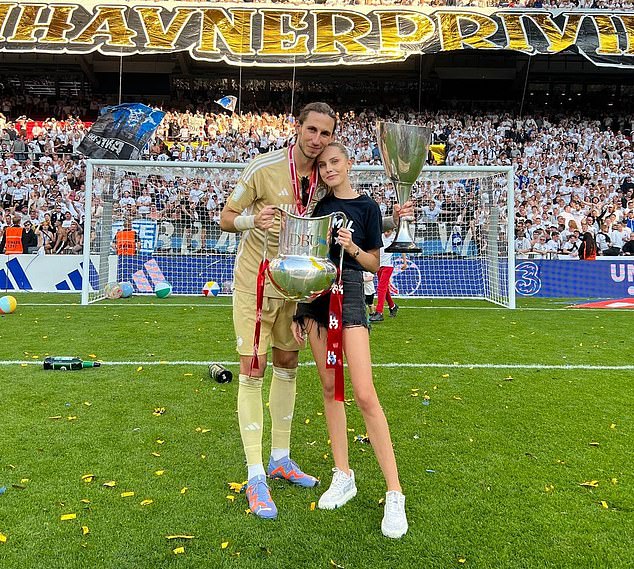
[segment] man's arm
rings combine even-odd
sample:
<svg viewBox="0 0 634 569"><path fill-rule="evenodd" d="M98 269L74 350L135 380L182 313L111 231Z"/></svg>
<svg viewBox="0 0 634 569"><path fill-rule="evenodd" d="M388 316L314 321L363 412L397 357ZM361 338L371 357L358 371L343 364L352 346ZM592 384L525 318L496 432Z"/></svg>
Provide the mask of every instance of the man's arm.
<svg viewBox="0 0 634 569"><path fill-rule="evenodd" d="M221 213L220 220L220 227L222 231L233 233L240 232L255 228L266 230L273 227L277 208L271 205L267 205L255 215L244 215L230 208L229 205L225 205Z"/></svg>

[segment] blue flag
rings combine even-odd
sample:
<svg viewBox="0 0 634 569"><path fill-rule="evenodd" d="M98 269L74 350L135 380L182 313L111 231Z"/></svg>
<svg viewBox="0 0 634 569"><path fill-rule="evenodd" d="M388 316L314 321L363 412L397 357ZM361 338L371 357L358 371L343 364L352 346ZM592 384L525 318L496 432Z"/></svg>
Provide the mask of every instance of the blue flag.
<svg viewBox="0 0 634 569"><path fill-rule="evenodd" d="M227 110L232 112L235 110L237 99L235 96L225 96L220 99L215 101L218 104Z"/></svg>
<svg viewBox="0 0 634 569"><path fill-rule="evenodd" d="M130 103L114 106L104 107L98 119L92 126L78 147L78 151L90 158L98 158L124 160L130 160L139 159L144 148L164 117L165 112L153 109L145 105L137 103Z"/></svg>

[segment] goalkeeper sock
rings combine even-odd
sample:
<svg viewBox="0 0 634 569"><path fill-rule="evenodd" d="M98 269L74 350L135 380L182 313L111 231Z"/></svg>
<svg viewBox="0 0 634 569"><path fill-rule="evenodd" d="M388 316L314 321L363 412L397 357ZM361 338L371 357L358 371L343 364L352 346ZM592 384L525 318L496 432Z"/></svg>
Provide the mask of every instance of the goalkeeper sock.
<svg viewBox="0 0 634 569"><path fill-rule="evenodd" d="M278 460L284 456L289 455L291 426L295 404L297 368L290 369L273 366L273 373L269 398L269 409L272 422L272 455L274 460Z"/></svg>
<svg viewBox="0 0 634 569"><path fill-rule="evenodd" d="M247 463L248 467L256 465L261 465L263 472L262 447L262 426L263 420L262 397L262 379L239 374L238 399L238 416L240 431Z"/></svg>

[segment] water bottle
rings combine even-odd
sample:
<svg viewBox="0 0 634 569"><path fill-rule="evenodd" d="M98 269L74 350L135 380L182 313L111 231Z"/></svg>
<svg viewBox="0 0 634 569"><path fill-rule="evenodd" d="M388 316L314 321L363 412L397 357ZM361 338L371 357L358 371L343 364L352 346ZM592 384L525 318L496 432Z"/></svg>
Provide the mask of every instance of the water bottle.
<svg viewBox="0 0 634 569"><path fill-rule="evenodd" d="M74 370L80 370L85 368L100 367L101 363L97 361L84 361L77 357L64 357L53 356L44 358L43 367L46 370L59 370L63 371Z"/></svg>
<svg viewBox="0 0 634 569"><path fill-rule="evenodd" d="M219 383L227 383L232 381L232 372L221 365L216 363L211 363L208 368L210 377Z"/></svg>

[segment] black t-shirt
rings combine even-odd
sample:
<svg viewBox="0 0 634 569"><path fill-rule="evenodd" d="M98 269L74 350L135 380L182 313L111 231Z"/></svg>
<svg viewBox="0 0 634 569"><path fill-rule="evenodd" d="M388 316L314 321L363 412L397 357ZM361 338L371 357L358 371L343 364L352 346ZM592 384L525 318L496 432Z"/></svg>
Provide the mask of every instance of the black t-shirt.
<svg viewBox="0 0 634 569"><path fill-rule="evenodd" d="M327 195L316 205L312 215L316 217L326 215L335 212L342 212L348 217L348 226L352 231L353 242L365 251L382 248L382 217L378 204L365 194L352 199L340 199L332 195ZM333 241L337 232L333 230L333 239L331 243L329 257L338 267L341 247ZM361 271L365 270L357 261L346 254L343 261L343 268Z"/></svg>

